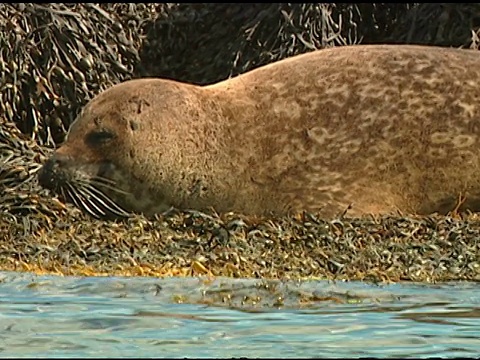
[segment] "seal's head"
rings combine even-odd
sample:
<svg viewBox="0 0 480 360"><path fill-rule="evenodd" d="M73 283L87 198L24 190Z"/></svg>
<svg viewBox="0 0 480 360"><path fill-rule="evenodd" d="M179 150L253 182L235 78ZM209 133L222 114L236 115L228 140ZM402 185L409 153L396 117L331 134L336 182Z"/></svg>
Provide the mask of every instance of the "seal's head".
<svg viewBox="0 0 480 360"><path fill-rule="evenodd" d="M182 181L190 181L187 168L181 173L172 169L182 168L183 158L197 152L193 143L191 148L182 143L182 152L178 151L178 138L187 138L192 127L181 120L191 118L191 114L184 113L191 110L190 105L196 99L190 99L196 86L158 79L143 79L128 81L110 88L90 101L72 124L65 142L44 165L39 172L39 181L42 186L52 189L95 217L112 216L128 216L130 211L152 214L164 211L175 205L173 197L176 186L183 186ZM171 174L179 174L172 178ZM188 91L183 89L191 86Z"/></svg>

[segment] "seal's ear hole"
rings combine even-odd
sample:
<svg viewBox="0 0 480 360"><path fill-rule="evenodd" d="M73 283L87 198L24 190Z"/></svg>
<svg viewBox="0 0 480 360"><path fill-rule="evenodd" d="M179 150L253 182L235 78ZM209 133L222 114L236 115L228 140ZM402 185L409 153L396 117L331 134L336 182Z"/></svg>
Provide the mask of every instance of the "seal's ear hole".
<svg viewBox="0 0 480 360"><path fill-rule="evenodd" d="M129 123L130 127L132 131L135 131L139 129L139 125L138 122L134 121L135 120L130 120Z"/></svg>
<svg viewBox="0 0 480 360"><path fill-rule="evenodd" d="M87 134L85 140L87 144L93 146L97 146L104 145L114 138L115 138L115 133L107 129L96 129L98 130L94 130Z"/></svg>

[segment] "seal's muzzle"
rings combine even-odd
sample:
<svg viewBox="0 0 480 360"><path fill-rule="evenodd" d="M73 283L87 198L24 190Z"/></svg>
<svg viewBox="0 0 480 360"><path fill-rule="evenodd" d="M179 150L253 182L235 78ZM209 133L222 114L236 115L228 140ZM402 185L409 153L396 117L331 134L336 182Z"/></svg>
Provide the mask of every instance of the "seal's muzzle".
<svg viewBox="0 0 480 360"><path fill-rule="evenodd" d="M55 190L61 184L67 182L64 172L59 169L66 163L68 159L60 154L55 154L48 159L38 172L38 176L39 184L44 187L51 190Z"/></svg>

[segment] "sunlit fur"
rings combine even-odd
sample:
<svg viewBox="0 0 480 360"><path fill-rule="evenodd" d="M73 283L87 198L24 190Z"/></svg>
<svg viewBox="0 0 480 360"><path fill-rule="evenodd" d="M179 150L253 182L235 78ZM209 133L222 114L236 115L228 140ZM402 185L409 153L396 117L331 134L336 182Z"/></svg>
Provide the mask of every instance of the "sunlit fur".
<svg viewBox="0 0 480 360"><path fill-rule="evenodd" d="M280 215L306 210L329 218L348 210L347 215L380 214L398 211L417 214L444 213L454 209L460 194L465 200L460 209L480 210L480 51L408 45L356 45L320 50L292 57L209 86L198 86L165 79L136 79L113 86L90 101L72 125L66 142L56 150L54 157L58 169L50 174L52 183L59 183L61 178L69 179L61 187L63 193L92 215L101 216L105 213L139 212L150 215L172 208L201 210L212 207L218 212L235 211L250 214L271 214Z"/></svg>

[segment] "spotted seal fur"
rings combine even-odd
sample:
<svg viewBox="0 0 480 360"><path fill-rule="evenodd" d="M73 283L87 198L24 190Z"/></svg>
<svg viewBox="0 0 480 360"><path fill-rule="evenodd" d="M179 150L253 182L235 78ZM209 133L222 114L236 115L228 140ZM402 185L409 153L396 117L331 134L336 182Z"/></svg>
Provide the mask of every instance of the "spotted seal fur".
<svg viewBox="0 0 480 360"><path fill-rule="evenodd" d="M349 209L348 215L379 214L397 211L417 214L444 213L454 208L461 194L463 201L460 209L480 210L480 51L409 45L354 45L320 50L288 58L209 86L198 86L165 79L146 78L127 81L107 89L89 102L72 125L66 141L45 164L38 177L43 185L61 192L93 215L100 216L110 213L122 215L132 211L149 215L167 210L171 207L200 210L211 207L220 212L232 210L249 214L284 214L305 209L329 218Z"/></svg>

